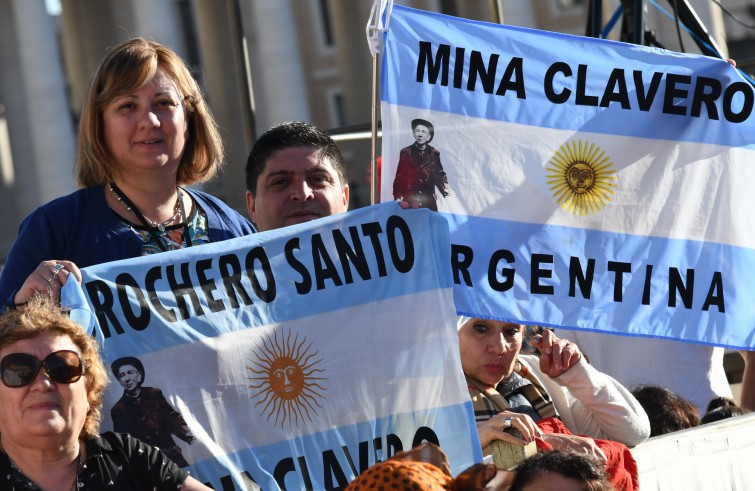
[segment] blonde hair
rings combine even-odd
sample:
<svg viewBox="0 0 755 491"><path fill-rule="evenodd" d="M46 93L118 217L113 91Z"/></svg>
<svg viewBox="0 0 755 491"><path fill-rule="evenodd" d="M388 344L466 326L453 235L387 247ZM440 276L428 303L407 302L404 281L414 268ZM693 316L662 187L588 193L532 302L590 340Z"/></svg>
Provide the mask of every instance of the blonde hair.
<svg viewBox="0 0 755 491"><path fill-rule="evenodd" d="M0 350L21 340L34 338L48 331L69 337L80 350L85 369L83 374L89 407L84 424L78 438L83 440L96 436L99 432L101 417L101 409L108 380L106 369L102 361L97 343L81 326L72 320L64 310L47 297L36 296L22 308L8 311L0 316Z"/></svg>
<svg viewBox="0 0 755 491"><path fill-rule="evenodd" d="M188 136L177 174L177 185L188 185L209 180L214 177L223 164L224 154L222 141L217 125L196 81L192 76L185 62L171 49L160 44L140 37L136 37L113 47L106 55L92 78L85 97L80 120L76 160L76 178L79 185L84 187L101 186L113 180L111 157L105 144L103 112L106 106L115 99L142 87L151 81L158 69L162 69L174 83L183 100L183 104L187 114Z"/></svg>

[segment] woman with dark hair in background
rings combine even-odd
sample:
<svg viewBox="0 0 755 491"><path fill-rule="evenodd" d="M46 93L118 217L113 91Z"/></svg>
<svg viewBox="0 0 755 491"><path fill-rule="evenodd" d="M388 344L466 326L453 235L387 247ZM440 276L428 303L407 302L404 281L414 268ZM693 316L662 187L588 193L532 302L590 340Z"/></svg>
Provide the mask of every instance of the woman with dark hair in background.
<svg viewBox="0 0 755 491"><path fill-rule="evenodd" d="M571 453L552 451L534 455L523 461L517 468L509 491L615 491L605 471L599 463L589 458Z"/></svg>
<svg viewBox="0 0 755 491"><path fill-rule="evenodd" d="M651 437L652 437L697 426L701 423L699 411L694 404L663 387L650 385L641 385L633 389L632 393L644 408L650 421Z"/></svg>
<svg viewBox="0 0 755 491"><path fill-rule="evenodd" d="M634 446L645 440L651 431L648 418L642 407L629 391L613 379L590 366L574 343L557 338L549 329L532 338L531 345L540 351L540 356L521 354L525 330L524 325L488 319L459 317L457 326L461 361L474 409L474 414L483 454L490 454L495 439L519 446L535 441L539 450L560 450L587 456L605 464L614 485L621 489L638 489L637 466L626 445ZM519 436L510 434L511 427L519 431Z"/></svg>

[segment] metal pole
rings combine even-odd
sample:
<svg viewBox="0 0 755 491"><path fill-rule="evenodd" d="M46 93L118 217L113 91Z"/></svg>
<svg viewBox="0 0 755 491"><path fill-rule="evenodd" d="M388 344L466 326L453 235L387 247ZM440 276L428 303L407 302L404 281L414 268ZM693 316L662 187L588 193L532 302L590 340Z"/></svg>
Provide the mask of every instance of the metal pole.
<svg viewBox="0 0 755 491"><path fill-rule="evenodd" d="M500 24L504 24L504 19L502 9L502 0L490 0L490 9L493 14L493 18L496 23Z"/></svg>
<svg viewBox="0 0 755 491"><path fill-rule="evenodd" d="M644 32L645 30L645 0L635 0L635 16L633 20L634 24L633 31L634 29L634 44L642 46L645 44Z"/></svg>
<svg viewBox="0 0 755 491"><path fill-rule="evenodd" d="M371 124L371 172L372 180L371 184L370 203L374 205L376 201L378 177L377 160L377 140L378 88L377 76L378 68L378 58L377 53L372 53L372 70L373 74L372 87L372 101Z"/></svg>
<svg viewBox="0 0 755 491"><path fill-rule="evenodd" d="M596 38L600 37L602 25L602 0L590 0L588 10L588 14L586 34L587 36Z"/></svg>
<svg viewBox="0 0 755 491"><path fill-rule="evenodd" d="M239 82L241 86L242 117L246 127L245 135L247 144L249 150L256 139L256 126L254 112L255 112L253 91L247 41L244 32L241 11L239 0L231 0L231 10L232 20L231 27L233 34L233 38L237 41L236 52L237 71L239 72Z"/></svg>

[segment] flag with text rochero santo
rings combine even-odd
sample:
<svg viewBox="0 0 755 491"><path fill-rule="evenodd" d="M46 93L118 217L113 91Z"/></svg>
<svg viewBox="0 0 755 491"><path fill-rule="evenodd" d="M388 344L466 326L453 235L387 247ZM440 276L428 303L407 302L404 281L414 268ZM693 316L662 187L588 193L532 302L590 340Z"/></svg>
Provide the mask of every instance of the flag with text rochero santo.
<svg viewBox="0 0 755 491"><path fill-rule="evenodd" d="M433 203L450 222L455 300L458 313L542 325L676 339L739 348L755 348L755 122L753 89L727 61L603 40L465 20L396 6L386 27L381 81L383 146L381 199L390 201L408 193L417 202Z"/></svg>
<svg viewBox="0 0 755 491"><path fill-rule="evenodd" d="M87 302L96 317L106 365L114 368L103 409L103 430L111 430L134 420L133 435L157 443L177 460L185 459L193 476L217 489L248 489L252 480L265 489L341 489L365 468L424 441L438 443L448 456L455 474L482 458L459 354L450 270L448 223L435 213L402 210L393 202L242 238L84 268L81 289L65 288L64 303L75 307Z"/></svg>

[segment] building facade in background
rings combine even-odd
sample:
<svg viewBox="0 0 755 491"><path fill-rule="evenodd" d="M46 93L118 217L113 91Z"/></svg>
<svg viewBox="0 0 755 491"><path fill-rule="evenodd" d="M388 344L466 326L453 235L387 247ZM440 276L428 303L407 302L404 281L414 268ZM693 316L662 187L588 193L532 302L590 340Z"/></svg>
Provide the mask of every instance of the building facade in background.
<svg viewBox="0 0 755 491"><path fill-rule="evenodd" d="M326 129L369 128L372 108L372 60L364 33L373 0L59 0L0 0L0 211L0 263L16 237L19 221L38 205L74 190L73 167L77 121L88 80L109 46L139 34L170 46L189 62L222 129L227 147L227 165L222 175L204 188L245 214L244 164L255 136L276 123L301 119ZM589 0L395 0L397 4L479 20L585 35ZM698 15L721 47L736 46L732 53L742 67L752 58L754 30L723 16L721 8L708 0L690 0ZM348 140L340 143L348 165L352 209L370 204L370 140ZM646 24L667 49L678 50L680 45L673 19L646 1ZM729 0L722 3L743 22L754 24L752 8L746 0ZM602 0L604 23L619 6L619 0ZM699 52L687 34L682 32L682 43L687 52ZM618 39L620 28L616 27L607 37Z"/></svg>

